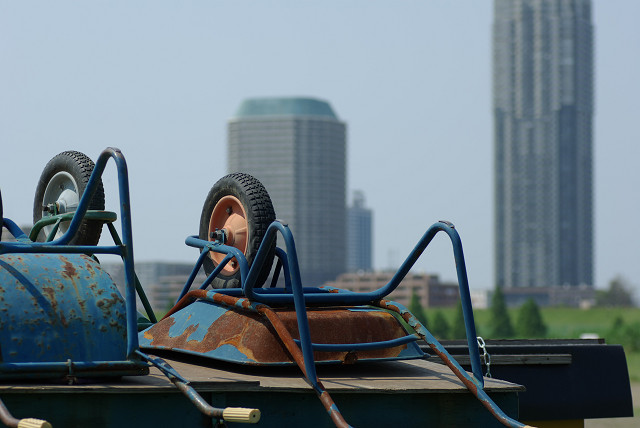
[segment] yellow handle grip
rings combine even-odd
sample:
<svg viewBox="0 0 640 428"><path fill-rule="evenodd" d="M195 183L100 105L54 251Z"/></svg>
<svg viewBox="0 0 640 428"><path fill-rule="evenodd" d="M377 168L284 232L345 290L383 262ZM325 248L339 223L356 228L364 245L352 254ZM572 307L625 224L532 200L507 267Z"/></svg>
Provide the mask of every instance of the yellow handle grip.
<svg viewBox="0 0 640 428"><path fill-rule="evenodd" d="M52 428L52 425L48 422L44 420L37 419L31 418L24 418L26 419L21 419L18 423L17 427L20 428Z"/></svg>
<svg viewBox="0 0 640 428"><path fill-rule="evenodd" d="M226 407L223 412L223 419L228 422L245 423L256 423L260 420L261 414L259 409L240 408L234 407Z"/></svg>

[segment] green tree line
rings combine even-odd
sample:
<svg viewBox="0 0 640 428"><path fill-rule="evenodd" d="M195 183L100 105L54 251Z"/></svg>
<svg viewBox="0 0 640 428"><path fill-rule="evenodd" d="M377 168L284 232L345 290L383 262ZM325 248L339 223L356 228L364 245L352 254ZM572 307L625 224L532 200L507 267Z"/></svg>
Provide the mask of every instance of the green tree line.
<svg viewBox="0 0 640 428"><path fill-rule="evenodd" d="M498 288L492 297L491 308L491 315L487 332L482 332L486 337L495 339L519 337L524 338L545 338L548 329L542 317L539 307L533 299L529 299L519 308L515 325L511 320L502 292ZM428 319L426 310L421 306L419 297L413 292L408 309L423 323L437 339L466 339L466 332L461 302L458 302L456 313L452 322L448 321L441 310L428 311L431 315Z"/></svg>
<svg viewBox="0 0 640 428"><path fill-rule="evenodd" d="M500 289L496 288L492 294L489 311L489 319L478 329L478 334L486 338L497 339L520 338L545 338L549 331L547 324L537 303L532 299L528 299L515 311L508 312L504 295ZM453 319L447 318L442 310L434 309L425 310L421 305L418 296L413 293L409 309L438 339L465 339L466 335L462 307L459 301ZM625 322L622 317L615 317L606 332L602 332L608 343L613 344L621 344L629 351L633 352L640 351L640 321ZM596 290L595 307L629 307L634 305L633 287L624 279L616 276L609 284L608 290Z"/></svg>

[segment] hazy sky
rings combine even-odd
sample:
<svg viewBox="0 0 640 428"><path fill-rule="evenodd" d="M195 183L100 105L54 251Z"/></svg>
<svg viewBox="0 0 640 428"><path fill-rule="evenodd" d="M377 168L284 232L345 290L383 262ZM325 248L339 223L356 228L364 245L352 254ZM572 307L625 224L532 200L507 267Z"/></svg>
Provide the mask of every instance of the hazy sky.
<svg viewBox="0 0 640 428"><path fill-rule="evenodd" d="M491 56L492 1L484 1L196 1L0 1L0 177L5 215L20 223L30 223L36 182L46 162L58 153L73 148L95 159L106 146L119 147L127 158L130 176L136 260L195 260L197 251L184 245L185 236L197 233L200 210L210 186L226 172L226 123L244 98L259 96L309 96L327 100L348 127L348 191L362 189L375 216L375 267L394 267L403 260L429 225L442 218L454 222L462 237L472 289L491 288L493 281L493 236ZM640 24L640 2L633 0L594 0L596 103L594 135L595 175L595 279L601 288L617 274L640 286ZM439 235L418 263L418 269L456 278L449 243ZM117 194L115 170L111 163L105 178L108 208L114 209Z"/></svg>

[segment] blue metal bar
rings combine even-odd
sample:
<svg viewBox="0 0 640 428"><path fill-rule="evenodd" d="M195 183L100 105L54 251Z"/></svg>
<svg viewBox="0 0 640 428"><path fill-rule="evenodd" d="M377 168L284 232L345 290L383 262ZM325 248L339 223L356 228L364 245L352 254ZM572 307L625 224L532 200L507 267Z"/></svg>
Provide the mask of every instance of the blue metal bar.
<svg viewBox="0 0 640 428"><path fill-rule="evenodd" d="M277 256L279 260L282 264L282 266L285 282L285 287L287 290L291 290L290 272L288 260L287 256L285 251L278 247L276 247L275 252L276 258ZM274 281L277 280L276 275L279 275L279 271L274 272Z"/></svg>
<svg viewBox="0 0 640 428"><path fill-rule="evenodd" d="M122 361L82 361L38 362L2 363L0 365L4 377L14 372L19 374L37 373L44 373L52 371L57 372L68 372L70 366L77 371L96 370L96 372L104 372L105 375L113 375L110 369L116 368L126 370L136 367L143 368L147 366L140 361L124 360Z"/></svg>
<svg viewBox="0 0 640 428"><path fill-rule="evenodd" d="M244 282L241 282L241 286L246 295L251 299L251 293L266 262L269 251L274 246L277 237L276 228L289 228L278 220L274 220L268 228L255 256L248 274ZM295 272L291 276L295 282ZM298 281L300 278L299 269L297 275ZM290 249L289 245L287 240L287 249ZM295 245L292 248L295 253ZM285 265L285 273L288 269ZM287 258L292 255L287 254ZM296 268L297 266L297 256L296 258Z"/></svg>
<svg viewBox="0 0 640 428"><path fill-rule="evenodd" d="M123 241L123 251L125 274L125 286L127 318L127 358L132 358L139 347L137 331L137 320L134 261L130 197L127 166L126 161L119 149L113 148L107 148L100 155L78 208L83 217L90 201L89 196L92 197L98 184L99 178L102 174L109 158L113 158L116 164L118 176L121 222ZM69 227L71 230L76 222L74 233L80 225L81 218L75 215Z"/></svg>
<svg viewBox="0 0 640 428"><path fill-rule="evenodd" d="M269 288L276 288L277 284L278 278L282 269L283 264L282 260L279 256L278 258L274 270L271 283Z"/></svg>
<svg viewBox="0 0 640 428"><path fill-rule="evenodd" d="M203 240L194 235L186 238L185 244L192 247L202 249L207 248L208 250L225 254L230 254L239 263L241 280L247 277L249 270L248 262L241 251L234 247L221 244L216 242ZM219 265L219 266L227 263L230 258L227 261L226 257Z"/></svg>
<svg viewBox="0 0 640 428"><path fill-rule="evenodd" d="M319 388L312 348L305 300L306 296L302 288L300 271L299 268L297 254L293 237L288 227L280 222L274 221L269 227L266 234L265 241L260 247L248 278L242 288L250 301L254 300L256 295L253 291L253 286L255 282L252 275L256 277L261 267L258 263L264 260L269 243L275 241L276 230L280 230L283 236L287 250L287 257L289 260L289 267L291 283L301 345L307 377L315 389Z"/></svg>
<svg viewBox="0 0 640 428"><path fill-rule="evenodd" d="M201 267L204 259L209 251L205 248L203 248L192 271L183 288L177 300L178 301L189 291L197 274Z"/></svg>
<svg viewBox="0 0 640 428"><path fill-rule="evenodd" d="M324 351L328 352L343 351L351 351L370 350L390 348L408 343L417 341L420 337L412 334L398 338L384 341L362 343L340 344L322 344L312 343L311 346L314 351ZM300 340L294 339L296 344L300 345Z"/></svg>
<svg viewBox="0 0 640 428"><path fill-rule="evenodd" d="M152 323L156 323L157 319L139 280L136 274L134 274L135 286L138 296L147 314L148 318ZM100 216L106 223L107 227L114 242L119 248L122 247L122 243L116 230L112 223L117 217L115 213L103 211ZM90 210L87 214L92 213Z"/></svg>
<svg viewBox="0 0 640 428"><path fill-rule="evenodd" d="M231 252L226 254L222 261L219 263L199 288L204 290L208 285L212 283L212 282L224 268L235 256ZM240 275L242 279L242 268L241 270Z"/></svg>
<svg viewBox="0 0 640 428"><path fill-rule="evenodd" d="M2 224L0 224L0 230L4 226L14 237L18 242L31 242L28 237L15 222L7 218L1 218ZM1 249L6 245L11 243L6 242L0 242L0 254L5 253Z"/></svg>
<svg viewBox="0 0 640 428"><path fill-rule="evenodd" d="M96 246L76 245L72 246L62 245L58 245L50 246L45 243L34 243L12 242L2 242L0 246L0 254L9 253L45 253L49 254L53 253L58 254L106 254L123 255L123 248L119 246Z"/></svg>
<svg viewBox="0 0 640 428"><path fill-rule="evenodd" d="M292 290L280 288L259 288L254 290L255 293L261 295L287 294L292 295ZM236 297L244 297L244 294L241 288L227 288L225 289L217 289L216 291L219 293L228 295ZM310 287L303 287L303 291L305 294L310 293L327 293L329 292L326 288Z"/></svg>
<svg viewBox="0 0 640 428"><path fill-rule="evenodd" d="M464 320L471 364L473 373L482 385L484 385L480 360L476 329L474 319L466 268L460 236L451 223L439 222L448 226L442 229L448 234L452 242L455 261Z"/></svg>
<svg viewBox="0 0 640 428"><path fill-rule="evenodd" d="M166 376L170 378L174 377L181 381L185 383L189 383L190 382L181 375L171 366L163 360L159 358L151 356L136 349L136 354L144 361L153 365L159 369Z"/></svg>

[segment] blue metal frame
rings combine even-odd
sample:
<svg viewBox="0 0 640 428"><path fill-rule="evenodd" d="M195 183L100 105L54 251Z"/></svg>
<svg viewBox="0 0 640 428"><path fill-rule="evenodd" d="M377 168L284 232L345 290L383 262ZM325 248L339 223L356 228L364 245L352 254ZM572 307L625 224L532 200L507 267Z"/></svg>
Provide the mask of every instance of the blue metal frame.
<svg viewBox="0 0 640 428"><path fill-rule="evenodd" d="M476 381L482 386L483 379L470 296L462 245L459 235L452 224L444 221L437 222L428 229L397 272L387 284L377 290L366 293L359 293L334 289L327 287L320 288L308 287L303 289L294 239L289 227L281 222L275 220L268 228L262 243L250 268L244 256L238 249L216 242L205 241L193 236L186 238L186 245L203 249L193 272L182 291L180 299L188 292L204 258L209 251L215 251L226 255L225 259L221 262L202 285L199 289L205 289L228 261L235 257L239 264L241 288L222 289L217 292L234 296L244 296L250 301L279 306L293 306L296 312L300 334L300 346L304 355L308 373L315 373L315 365L313 361L313 350L322 347L336 347L354 349L365 345L360 344L332 345L312 344L310 337L305 305L371 305L385 297L396 289L438 232L445 232L450 238L452 242L472 369ZM283 261L285 288L254 288L259 273L262 269L268 252L276 238L278 232L285 242L286 252L279 248L276 254ZM418 339L414 334L401 339L407 342ZM390 341L389 347L399 345L394 341Z"/></svg>

